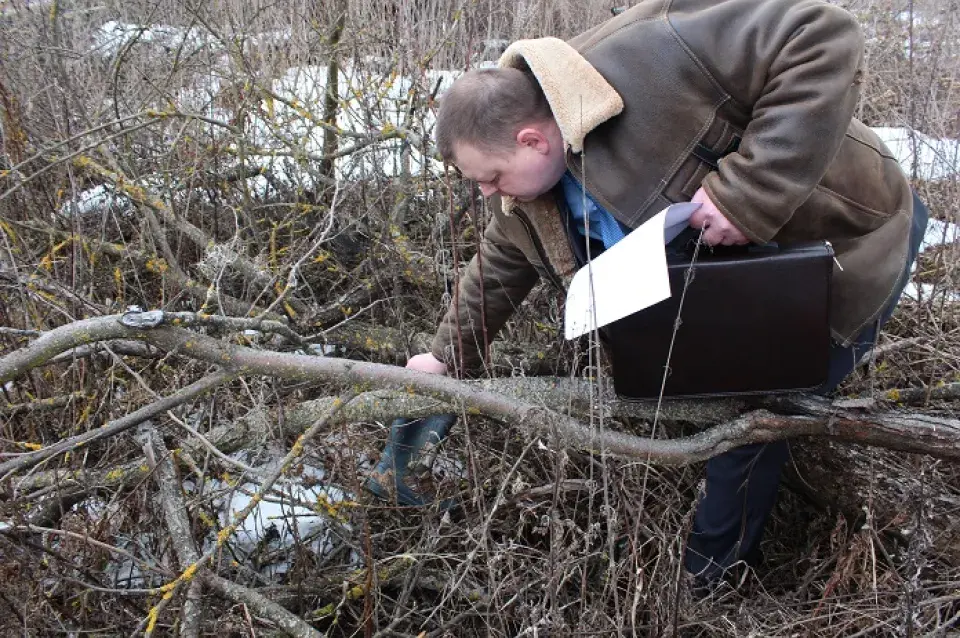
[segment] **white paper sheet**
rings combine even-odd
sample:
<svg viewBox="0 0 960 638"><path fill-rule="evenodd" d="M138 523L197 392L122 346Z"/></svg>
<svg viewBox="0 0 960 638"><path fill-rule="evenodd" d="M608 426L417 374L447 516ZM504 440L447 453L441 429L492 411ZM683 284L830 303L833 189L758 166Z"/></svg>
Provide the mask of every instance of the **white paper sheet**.
<svg viewBox="0 0 960 638"><path fill-rule="evenodd" d="M662 301L671 296L664 246L685 228L692 212L699 208L698 204L684 203L668 207L640 226L578 271L574 277L567 294L565 314L565 339L573 339Z"/></svg>

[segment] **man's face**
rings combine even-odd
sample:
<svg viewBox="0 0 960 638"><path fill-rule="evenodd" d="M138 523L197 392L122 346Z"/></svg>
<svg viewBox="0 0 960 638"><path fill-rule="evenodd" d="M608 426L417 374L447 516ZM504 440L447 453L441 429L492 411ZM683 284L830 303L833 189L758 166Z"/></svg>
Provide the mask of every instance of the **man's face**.
<svg viewBox="0 0 960 638"><path fill-rule="evenodd" d="M456 164L465 178L476 180L484 197L489 197L497 193L524 201L530 201L551 190L561 178L566 168L561 138L551 139L550 131L545 133L534 129L524 129L517 134L517 143L510 149L500 152L491 152L466 143L455 144Z"/></svg>

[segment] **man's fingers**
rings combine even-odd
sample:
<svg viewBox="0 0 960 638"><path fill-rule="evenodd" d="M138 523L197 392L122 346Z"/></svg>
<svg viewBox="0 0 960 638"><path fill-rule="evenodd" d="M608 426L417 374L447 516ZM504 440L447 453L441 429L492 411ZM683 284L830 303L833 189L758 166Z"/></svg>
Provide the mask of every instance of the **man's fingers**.
<svg viewBox="0 0 960 638"><path fill-rule="evenodd" d="M413 356L409 359L406 365L407 368L433 374L446 374L447 370L445 364L437 359L430 353L424 353Z"/></svg>
<svg viewBox="0 0 960 638"><path fill-rule="evenodd" d="M688 221L690 227L698 229L704 227L707 220L707 213L701 205L701 208L697 209L690 217Z"/></svg>
<svg viewBox="0 0 960 638"><path fill-rule="evenodd" d="M723 231L717 226L708 226L704 232L703 236L703 241L707 244L713 246L718 244L724 239Z"/></svg>

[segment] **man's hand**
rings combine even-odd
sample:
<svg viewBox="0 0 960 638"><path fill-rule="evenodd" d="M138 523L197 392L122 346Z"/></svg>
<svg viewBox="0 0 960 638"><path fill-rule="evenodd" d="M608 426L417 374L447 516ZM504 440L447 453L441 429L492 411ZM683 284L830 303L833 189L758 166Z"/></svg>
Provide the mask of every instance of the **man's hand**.
<svg viewBox="0 0 960 638"><path fill-rule="evenodd" d="M704 228L703 241L710 246L721 244L729 246L747 244L750 240L722 214L702 187L694 195L692 201L702 205L690 216L689 225L694 228Z"/></svg>
<svg viewBox="0 0 960 638"><path fill-rule="evenodd" d="M406 364L406 368L417 370L423 372L434 374L447 374L447 368L446 364L436 359L430 352L412 356Z"/></svg>

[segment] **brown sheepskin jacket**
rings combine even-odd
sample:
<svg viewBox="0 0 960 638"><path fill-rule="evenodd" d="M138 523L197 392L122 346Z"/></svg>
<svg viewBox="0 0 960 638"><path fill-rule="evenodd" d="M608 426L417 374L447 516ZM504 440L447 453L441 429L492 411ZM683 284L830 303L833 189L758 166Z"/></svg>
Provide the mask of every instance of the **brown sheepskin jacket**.
<svg viewBox="0 0 960 638"><path fill-rule="evenodd" d="M827 239L832 243L839 266L834 269L831 328L836 341L847 344L888 304L905 264L912 207L911 188L893 155L870 129L852 117L861 86L863 37L852 15L820 0L645 0L613 19L567 42L552 37L512 43L499 65L531 69L544 91L567 144L567 166L598 202L628 227L637 227L669 204L689 200L701 184L724 215L754 243ZM462 363L468 372L479 368L484 336L491 340L541 276L563 290L575 270L575 261L552 192L530 203L491 199L492 216L481 247L482 275L475 256L459 283L459 302L451 304L431 348L435 357L459 368L456 352L462 342Z"/></svg>

